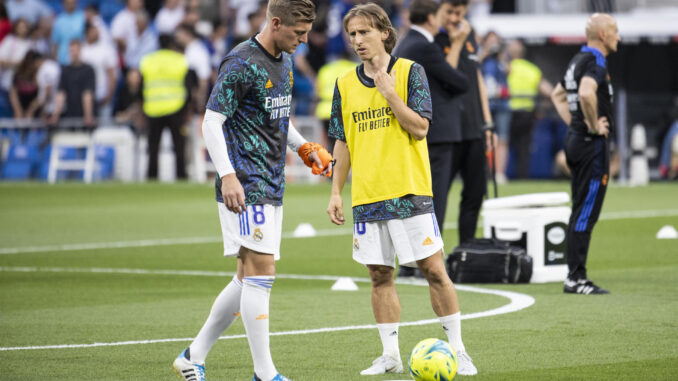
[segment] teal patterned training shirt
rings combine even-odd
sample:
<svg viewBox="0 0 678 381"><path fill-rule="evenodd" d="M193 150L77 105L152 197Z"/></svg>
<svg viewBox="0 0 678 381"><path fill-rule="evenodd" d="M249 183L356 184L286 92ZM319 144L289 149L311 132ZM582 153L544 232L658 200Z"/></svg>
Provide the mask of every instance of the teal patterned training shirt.
<svg viewBox="0 0 678 381"><path fill-rule="evenodd" d="M254 37L238 45L221 62L218 78L207 103L207 108L224 115L228 118L222 126L229 154L229 158L244 189L247 205L264 204L281 205L285 186L284 170L293 80L292 73L292 56L284 52L278 57L274 57L267 52ZM215 184L216 198L218 202L223 202L221 191L221 179L218 175Z"/></svg>

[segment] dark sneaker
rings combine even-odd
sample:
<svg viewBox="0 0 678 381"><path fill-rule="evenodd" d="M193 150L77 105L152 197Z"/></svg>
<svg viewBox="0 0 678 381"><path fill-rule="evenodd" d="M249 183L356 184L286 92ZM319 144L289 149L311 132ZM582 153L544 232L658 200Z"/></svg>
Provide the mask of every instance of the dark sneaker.
<svg viewBox="0 0 678 381"><path fill-rule="evenodd" d="M583 294L587 295L592 294L609 294L609 291L601 288L588 279L584 279L574 280L567 278L564 283L564 293Z"/></svg>

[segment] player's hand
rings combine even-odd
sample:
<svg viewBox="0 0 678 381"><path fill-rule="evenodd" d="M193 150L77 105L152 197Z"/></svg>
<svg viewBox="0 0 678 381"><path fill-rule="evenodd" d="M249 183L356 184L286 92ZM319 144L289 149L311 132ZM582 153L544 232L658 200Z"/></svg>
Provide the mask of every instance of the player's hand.
<svg viewBox="0 0 678 381"><path fill-rule="evenodd" d="M330 199L328 207L327 212L330 218L331 222L337 225L343 225L345 220L343 213L343 201L341 195L333 194Z"/></svg>
<svg viewBox="0 0 678 381"><path fill-rule="evenodd" d="M331 177L334 160L331 154L323 147L319 143L306 142L299 148L298 153L305 165L311 168L313 174L319 175L323 175L327 177Z"/></svg>
<svg viewBox="0 0 678 381"><path fill-rule="evenodd" d="M394 69L390 75L384 71L377 72L374 78L374 82L377 89L387 100L395 94L397 96L395 89L396 79L396 70Z"/></svg>
<svg viewBox="0 0 678 381"><path fill-rule="evenodd" d="M312 173L318 175L323 175L327 177L331 177L332 173L333 165L335 161L329 153L323 147L321 151L314 152L310 154L309 159L313 162L312 169Z"/></svg>
<svg viewBox="0 0 678 381"><path fill-rule="evenodd" d="M455 26L456 25L449 24L448 33L451 43L463 43L467 38L471 31L471 27L469 23L466 19L462 19L459 24Z"/></svg>
<svg viewBox="0 0 678 381"><path fill-rule="evenodd" d="M598 119L596 127L596 130L599 136L600 135L604 136L607 138L609 134L609 123L606 117L603 116Z"/></svg>
<svg viewBox="0 0 678 381"><path fill-rule="evenodd" d="M244 190L235 173L224 175L221 179L222 181L221 191L225 206L233 213L240 214L246 211L245 197Z"/></svg>

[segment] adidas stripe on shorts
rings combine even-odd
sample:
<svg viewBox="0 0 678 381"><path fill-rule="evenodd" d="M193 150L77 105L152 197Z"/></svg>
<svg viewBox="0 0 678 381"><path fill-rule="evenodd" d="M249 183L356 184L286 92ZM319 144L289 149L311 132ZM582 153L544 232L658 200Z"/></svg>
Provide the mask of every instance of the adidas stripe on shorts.
<svg viewBox="0 0 678 381"><path fill-rule="evenodd" d="M429 213L403 219L396 219L380 221L355 223L353 235L353 259L364 265L383 265L395 267L397 257L399 265L416 267L416 261L427 258L443 248L443 242L434 213Z"/></svg>
<svg viewBox="0 0 678 381"><path fill-rule="evenodd" d="M271 205L248 205L245 213L237 214L229 211L223 203L218 203L219 214L222 231L224 247L224 256L237 256L241 246L257 252L274 255L275 260L279 260L280 256L280 249L282 226L283 207Z"/></svg>

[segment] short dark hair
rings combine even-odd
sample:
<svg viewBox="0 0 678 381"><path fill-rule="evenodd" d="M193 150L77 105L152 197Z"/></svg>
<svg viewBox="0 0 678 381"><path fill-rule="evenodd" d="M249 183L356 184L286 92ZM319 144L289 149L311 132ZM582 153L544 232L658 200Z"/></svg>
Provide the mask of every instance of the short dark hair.
<svg viewBox="0 0 678 381"><path fill-rule="evenodd" d="M441 4L443 3L447 3L453 6L468 6L469 2L469 0L441 0Z"/></svg>
<svg viewBox="0 0 678 381"><path fill-rule="evenodd" d="M192 25L184 23L181 23L176 27L176 31L182 31L190 35L195 38L197 37L197 34L194 27Z"/></svg>
<svg viewBox="0 0 678 381"><path fill-rule="evenodd" d="M158 37L158 42L160 49L172 49L174 46L174 41L175 43L173 36L168 34L160 34Z"/></svg>
<svg viewBox="0 0 678 381"><path fill-rule="evenodd" d="M429 15L433 14L435 16L440 6L440 4L433 0L414 0L411 4L409 10L409 19L412 24L416 25L420 25L426 23Z"/></svg>

